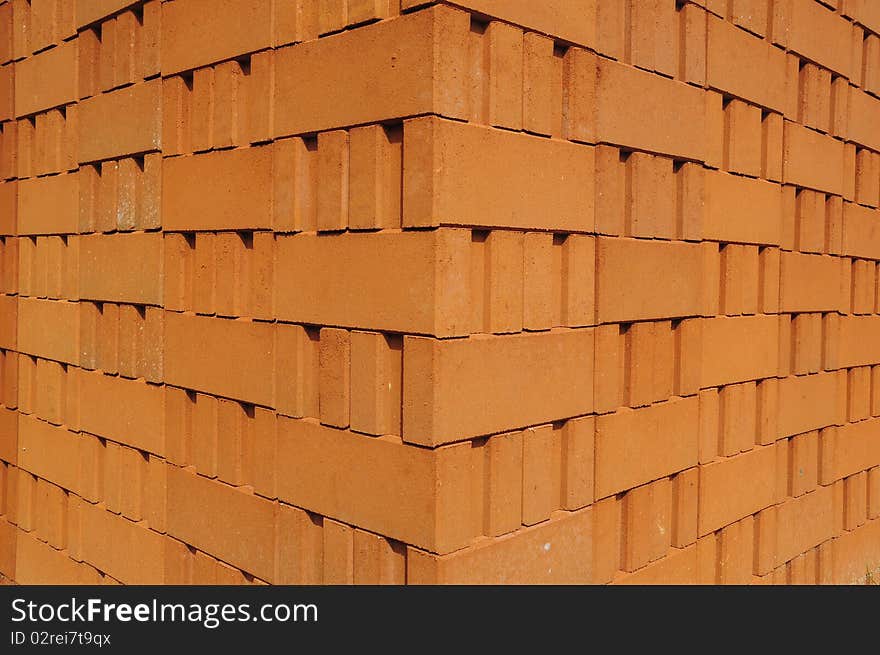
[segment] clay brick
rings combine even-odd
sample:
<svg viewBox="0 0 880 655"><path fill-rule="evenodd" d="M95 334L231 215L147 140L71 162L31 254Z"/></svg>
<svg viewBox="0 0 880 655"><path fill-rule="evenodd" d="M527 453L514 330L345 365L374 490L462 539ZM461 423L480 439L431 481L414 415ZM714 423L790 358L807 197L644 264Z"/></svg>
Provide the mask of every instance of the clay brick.
<svg viewBox="0 0 880 655"><path fill-rule="evenodd" d="M523 458L523 443L524 431L494 436L488 440L485 447L486 494L487 500L484 521L484 532L491 536L498 536L517 529L522 525L523 507L523 477L524 473Z"/></svg>
<svg viewBox="0 0 880 655"><path fill-rule="evenodd" d="M350 408L352 429L372 434L399 434L401 421L402 340L374 333L352 331L351 336L351 399Z"/></svg>
<svg viewBox="0 0 880 655"><path fill-rule="evenodd" d="M561 103L554 107L554 72L556 68L554 64L554 43L552 39L532 32L526 32L523 36L522 124L525 131L537 134L546 135L557 134L561 120Z"/></svg>
<svg viewBox="0 0 880 655"><path fill-rule="evenodd" d="M727 315L755 314L757 309L759 293L759 281L760 277L758 251L758 247L733 244L726 244L720 249L721 269L720 310Z"/></svg>
<svg viewBox="0 0 880 655"><path fill-rule="evenodd" d="M788 474L789 486L788 495L795 497L799 496L814 489L818 483L818 431L815 430L792 438L789 443L790 470Z"/></svg>
<svg viewBox="0 0 880 655"><path fill-rule="evenodd" d="M675 376L675 335L672 330L670 321L638 323L631 325L625 334L626 360L626 376L625 393L626 403L631 406L640 406L667 399L672 395L676 383Z"/></svg>
<svg viewBox="0 0 880 655"><path fill-rule="evenodd" d="M399 227L401 223L401 192L403 144L402 129L399 125L392 128L374 125L350 129L349 136L348 224L351 229ZM277 151L275 169L278 170ZM275 204L279 201L276 190Z"/></svg>
<svg viewBox="0 0 880 655"><path fill-rule="evenodd" d="M467 334L470 313L468 269L469 233L457 230L442 230L435 232L414 232L371 234L345 234L328 236L302 235L277 238L276 309L278 318L291 321L432 334L447 336ZM394 276L409 280L408 285L389 285L388 280ZM329 269L323 264L332 260L338 264Z"/></svg>
<svg viewBox="0 0 880 655"><path fill-rule="evenodd" d="M706 209L703 222L703 237L725 242L734 242L776 245L780 243L782 207L779 186L762 181L715 171L706 171Z"/></svg>
<svg viewBox="0 0 880 655"><path fill-rule="evenodd" d="M20 530L15 533L15 545L16 561L14 579L20 584L48 585L53 584L100 584L101 577L97 570L87 565L73 561L62 551L57 550Z"/></svg>
<svg viewBox="0 0 880 655"><path fill-rule="evenodd" d="M673 238L676 234L675 196L676 186L674 181L672 161L667 158L637 152L626 155L625 169L627 192L625 208L625 231L629 236L646 237Z"/></svg>
<svg viewBox="0 0 880 655"><path fill-rule="evenodd" d="M77 232L78 216L78 174L69 173L56 176L23 180L18 183L17 224L18 234L56 234L73 233Z"/></svg>
<svg viewBox="0 0 880 655"><path fill-rule="evenodd" d="M752 176L756 176L760 173L761 161L761 108L731 98L724 107L725 115L724 167L728 171Z"/></svg>
<svg viewBox="0 0 880 655"><path fill-rule="evenodd" d="M823 459L828 457L827 466L829 474L827 478L823 477L823 485L849 476L877 465L880 461L880 446L876 444L876 439L871 436L879 423L876 418L871 420L848 424L837 429L833 438L833 445L823 452Z"/></svg>
<svg viewBox="0 0 880 655"><path fill-rule="evenodd" d="M738 522L723 528L718 535L718 584L748 584L751 580L753 566L754 518L748 517Z"/></svg>
<svg viewBox="0 0 880 655"><path fill-rule="evenodd" d="M553 264L554 256L554 240L552 234L527 232L523 238L523 328L527 330L537 330L548 329L556 323L555 319L554 276Z"/></svg>
<svg viewBox="0 0 880 655"><path fill-rule="evenodd" d="M319 352L319 410L322 423L344 428L348 426L350 413L351 357L351 343L349 331L330 328L325 328L320 331Z"/></svg>
<svg viewBox="0 0 880 655"><path fill-rule="evenodd" d="M778 523L777 562L781 564L833 537L831 518L832 489L828 487L821 487L812 492L788 501L777 508Z"/></svg>
<svg viewBox="0 0 880 655"><path fill-rule="evenodd" d="M785 86L786 66L784 53L766 42L737 28L730 23L709 14L708 19L707 81L709 86L732 94L779 112L785 109Z"/></svg>
<svg viewBox="0 0 880 655"><path fill-rule="evenodd" d="M468 29L468 14L446 7L433 8L360 28L340 42L317 40L276 51L275 136L310 133L330 128L381 121L393 118L431 113L457 118L465 118L464 59ZM345 88L346 102L319 91L327 88ZM393 60L386 55L391 47L397 53ZM302 102L291 103L287 100L296 95Z"/></svg>
<svg viewBox="0 0 880 655"><path fill-rule="evenodd" d="M552 512L558 508L561 484L560 474L561 468L561 432L548 425L524 430L522 440L523 447L522 460L522 524L533 525L549 518Z"/></svg>
<svg viewBox="0 0 880 655"><path fill-rule="evenodd" d="M75 42L69 41L17 63L15 73L15 113L16 117L32 114L38 111L62 105L75 100L77 96L76 79L78 48ZM53 85L45 82L49 79L54 80Z"/></svg>
<svg viewBox="0 0 880 655"><path fill-rule="evenodd" d="M209 552L215 552L227 561L266 580L273 580L274 574L276 505L246 492L196 475L171 465L168 470L168 533ZM214 527L219 523L229 526L227 530L217 531ZM230 524L230 519L237 523Z"/></svg>
<svg viewBox="0 0 880 655"><path fill-rule="evenodd" d="M272 405L274 392L273 357L273 345L274 333L271 325L247 321L222 319L165 312L165 360L164 364L165 380L169 383L192 389L215 393L236 399L267 405ZM192 349L190 337L194 332L200 335L200 349Z"/></svg>
<svg viewBox="0 0 880 655"><path fill-rule="evenodd" d="M415 549L408 549L407 582L413 584L453 584L466 582L472 584L590 584L593 579L591 561L592 523L592 508L586 508L578 512L562 514L546 522L441 557Z"/></svg>
<svg viewBox="0 0 880 655"><path fill-rule="evenodd" d="M163 162L162 220L164 228L170 230L191 230L254 229L271 227L271 182L272 150L266 146L246 149L216 152L192 156L167 159ZM195 187L190 184L191 179L201 179L201 184Z"/></svg>
<svg viewBox="0 0 880 655"><path fill-rule="evenodd" d="M53 426L32 416L22 416L18 422L18 464L21 468L64 488L79 493L82 489L82 479L79 469L71 464L79 461L85 438L62 427Z"/></svg>
<svg viewBox="0 0 880 655"><path fill-rule="evenodd" d="M597 305L599 322L609 322L693 315L698 313L701 295L700 278L701 259L699 249L696 245L680 243L662 243L647 241L599 237L597 245ZM649 280L655 281L656 286L645 286Z"/></svg>
<svg viewBox="0 0 880 655"><path fill-rule="evenodd" d="M876 569L880 563L880 549L877 545L880 534L880 522L875 520L870 522L858 529L843 535L833 541L833 550L832 561L834 582L840 584L866 584L866 571Z"/></svg>
<svg viewBox="0 0 880 655"><path fill-rule="evenodd" d="M403 205L403 223L406 228L439 225L462 225L591 232L595 227L593 181L595 164L593 147L559 141L548 142L539 137L427 117L404 122ZM530 165L538 156L547 162L540 176L532 175ZM460 184L468 184L468 194L460 193ZM490 170L504 171L503 175L485 175ZM546 203L553 204L553 213L545 212Z"/></svg>
<svg viewBox="0 0 880 655"><path fill-rule="evenodd" d="M164 410L163 395L161 387L137 381L131 381L107 376L97 372L84 372L79 378L80 417L82 429L98 436L109 438L133 447L160 455L164 455ZM114 412L106 412L108 404L116 408Z"/></svg>
<svg viewBox="0 0 880 655"><path fill-rule="evenodd" d="M677 548L683 548L696 541L697 535L699 473L697 467L682 472L672 477L671 541L671 545Z"/></svg>
<svg viewBox="0 0 880 655"><path fill-rule="evenodd" d="M674 398L666 402L635 410L624 408L613 414L596 417L596 453L595 457L596 475L596 497L601 498L688 468L697 464L699 419L697 397L682 399ZM633 453L652 452L650 457L634 457Z"/></svg>
<svg viewBox="0 0 880 655"><path fill-rule="evenodd" d="M702 330L702 388L759 378L768 377L776 374L778 345L778 323L775 316L759 316L750 317L719 317L703 321Z"/></svg>
<svg viewBox="0 0 880 655"><path fill-rule="evenodd" d="M828 11L815 2L798 2L789 0L776 9L774 22L778 21L787 27L781 40L774 32L774 40L783 44L793 51L821 64L835 72L848 77L852 75L848 53L848 45L851 33L849 23L840 16Z"/></svg>
<svg viewBox="0 0 880 655"><path fill-rule="evenodd" d="M816 375L789 377L779 381L778 421L778 436L783 437L798 434L833 424L835 420L835 407L828 404L827 399L837 397L837 376L832 373L821 373Z"/></svg>
<svg viewBox="0 0 880 655"><path fill-rule="evenodd" d="M622 570L631 572L666 555L671 543L671 525L672 489L671 482L667 479L663 479L628 491L623 497L623 529Z"/></svg>
<svg viewBox="0 0 880 655"><path fill-rule="evenodd" d="M847 421L854 422L868 418L871 414L871 367L857 367L848 370L847 393Z"/></svg>
<svg viewBox="0 0 880 655"><path fill-rule="evenodd" d="M79 103L79 142L78 160L82 163L156 150L161 147L161 84L158 79L89 98Z"/></svg>
<svg viewBox="0 0 880 655"><path fill-rule="evenodd" d="M792 183L820 191L841 195L843 190L843 146L841 142L808 129L796 123L786 121L784 127L784 145L783 182Z"/></svg>
<svg viewBox="0 0 880 655"><path fill-rule="evenodd" d="M880 363L880 347L874 345L875 343L871 336L875 331L880 323L876 316L841 316L840 321L839 348L837 364L842 368L871 364Z"/></svg>
<svg viewBox="0 0 880 655"><path fill-rule="evenodd" d="M757 389L754 383L733 384L722 387L719 394L720 408L720 423L721 429L719 446L721 455L728 456L751 449L756 442L757 432Z"/></svg>
<svg viewBox="0 0 880 655"><path fill-rule="evenodd" d="M700 470L698 534L702 536L760 510L774 503L777 471L775 447L760 447L748 452L702 466ZM740 482L747 477L751 482L748 487L743 487Z"/></svg>
<svg viewBox="0 0 880 655"><path fill-rule="evenodd" d="M555 36L561 39L582 45L591 46L596 43L597 33L596 26L597 0L577 0L577 12L572 13L566 2L549 2L537 4L522 3L517 0L462 0L458 5L478 13L497 18ZM424 4L424 0L402 0L400 9L405 10Z"/></svg>
<svg viewBox="0 0 880 655"><path fill-rule="evenodd" d="M353 540L353 584L390 584L401 585L405 583L406 569L406 555L400 544L379 536L355 528Z"/></svg>
<svg viewBox="0 0 880 655"><path fill-rule="evenodd" d="M129 584L160 584L164 582L164 537L148 529L144 526L107 512L99 505L82 504L82 559L94 565L99 564L111 575L121 582Z"/></svg>
<svg viewBox="0 0 880 655"><path fill-rule="evenodd" d="M880 467L873 467L867 473L867 493L868 497L867 502L867 515L868 519L876 519L880 514Z"/></svg>
<svg viewBox="0 0 880 655"><path fill-rule="evenodd" d="M522 129L523 87L523 31L508 24L494 21L489 23L485 32L486 48L486 73L488 78L487 101L487 118L489 124L516 130Z"/></svg>
<svg viewBox="0 0 880 655"><path fill-rule="evenodd" d="M880 116L880 100L857 89L851 89L849 96L849 111L847 123L847 138L859 144L864 145L876 150L880 147L880 138L872 128Z"/></svg>
<svg viewBox="0 0 880 655"><path fill-rule="evenodd" d="M352 527L325 518L323 522L323 583L328 584L352 584L354 575L354 535Z"/></svg>
<svg viewBox="0 0 880 655"><path fill-rule="evenodd" d="M509 428L540 423L592 412L592 394L593 330L579 329L539 334L527 334L498 337L472 337L466 340L443 341L409 336L404 338L403 437L405 441L427 445L436 445L463 438L503 431ZM485 384L486 379L493 381L490 387Z"/></svg>
<svg viewBox="0 0 880 655"><path fill-rule="evenodd" d="M696 545L681 550L675 549L671 551L669 555L642 568L637 571L615 580L613 584L630 585L661 585L678 584L682 585L698 583L698 554ZM685 5L685 7L692 7L692 5Z"/></svg>
<svg viewBox="0 0 880 655"><path fill-rule="evenodd" d="M702 106L700 91L689 85L659 77L609 60L598 59L597 115L597 136L601 141L691 159L702 160L705 151L704 134L705 116Z"/></svg>
<svg viewBox="0 0 880 655"><path fill-rule="evenodd" d="M857 474L850 476L843 481L844 487L844 530L853 530L864 524L867 519L867 472L864 471Z"/></svg>
<svg viewBox="0 0 880 655"><path fill-rule="evenodd" d="M468 443L433 450L411 447L387 437L368 439L363 436L318 425L314 422L281 418L278 423L277 470L296 474L279 476L277 480L278 494L281 499L327 516L436 552L447 552L464 546L482 530L482 500L470 497L475 474L479 473L477 455ZM375 479L382 479L386 482L377 488ZM396 512L386 512L389 505L397 507Z"/></svg>
<svg viewBox="0 0 880 655"><path fill-rule="evenodd" d="M22 352L71 364L79 364L79 305L75 303L29 298L21 298L18 303L18 348Z"/></svg>
<svg viewBox="0 0 880 655"><path fill-rule="evenodd" d="M278 379L276 394L276 404L279 412L296 417L308 416L317 417L319 413L319 333L315 330L310 331L298 325L280 325L276 325L276 337L275 366Z"/></svg>
<svg viewBox="0 0 880 655"><path fill-rule="evenodd" d="M162 74L171 74L265 48L272 44L271 14L260 2L253 0L223 0L221 5L203 0L162 7L161 64Z"/></svg>
<svg viewBox="0 0 880 655"><path fill-rule="evenodd" d="M152 304L160 304L162 297L161 255L162 237L157 233L140 233L125 235L92 235L82 237L79 242L81 263L80 288L81 297L89 299Z"/></svg>
<svg viewBox="0 0 880 655"><path fill-rule="evenodd" d="M783 252L781 256L780 297L780 312L813 312L837 309L839 305L839 298L841 287L839 259L833 257L802 254L794 252Z"/></svg>

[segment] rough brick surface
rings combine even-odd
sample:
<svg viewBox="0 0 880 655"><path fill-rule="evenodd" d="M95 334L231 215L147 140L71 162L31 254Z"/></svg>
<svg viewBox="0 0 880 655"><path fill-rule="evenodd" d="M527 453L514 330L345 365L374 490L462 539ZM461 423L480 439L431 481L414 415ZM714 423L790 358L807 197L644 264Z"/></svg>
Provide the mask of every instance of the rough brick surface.
<svg viewBox="0 0 880 655"><path fill-rule="evenodd" d="M381 0L0 0L0 580L32 584L858 583L880 568L880 15L875 0Z"/></svg>

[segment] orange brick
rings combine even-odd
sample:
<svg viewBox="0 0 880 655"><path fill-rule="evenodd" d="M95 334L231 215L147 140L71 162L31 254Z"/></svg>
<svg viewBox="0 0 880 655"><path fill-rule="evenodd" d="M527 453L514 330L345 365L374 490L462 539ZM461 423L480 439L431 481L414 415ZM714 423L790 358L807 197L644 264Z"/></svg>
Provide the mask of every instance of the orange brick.
<svg viewBox="0 0 880 655"><path fill-rule="evenodd" d="M510 428L552 421L592 412L593 380L590 364L593 360L593 332L590 328L538 334L527 334L497 337L472 337L468 339L443 341L410 336L404 337L403 440L424 445L436 445L457 439L503 431Z"/></svg>
<svg viewBox="0 0 880 655"><path fill-rule="evenodd" d="M492 541L487 541L452 554L441 557L412 548L408 549L407 582L414 584L453 584L466 582L471 584L590 584L593 579L591 551L592 531L592 507L573 513L567 513L535 526L518 531Z"/></svg>
<svg viewBox="0 0 880 655"><path fill-rule="evenodd" d="M354 529L354 539L353 584L404 584L406 573L406 556L401 544L361 530Z"/></svg>
<svg viewBox="0 0 880 655"><path fill-rule="evenodd" d="M697 464L698 436L698 402L696 396L685 399L672 399L667 402L635 410L624 408L612 415L598 416L596 426L596 480L596 497L601 498L683 470ZM635 452L649 452L653 452L651 457L632 457Z"/></svg>
<svg viewBox="0 0 880 655"><path fill-rule="evenodd" d="M400 433L401 415L402 339L373 333L351 331L351 428L371 434L396 434Z"/></svg>
<svg viewBox="0 0 880 655"><path fill-rule="evenodd" d="M89 299L152 304L160 304L162 296L161 281L161 235L153 232L125 235L93 235L83 237L80 241L81 270L80 281L81 297Z"/></svg>
<svg viewBox="0 0 880 655"><path fill-rule="evenodd" d="M161 92L159 80L153 80L86 99L78 105L80 135L86 135L79 139L78 159L81 163L155 150L161 146Z"/></svg>
<svg viewBox="0 0 880 655"><path fill-rule="evenodd" d="M229 562L266 580L274 579L275 520L276 514L275 506L270 502L218 482L214 482L172 466L168 470L168 529L169 533L207 551L216 553ZM228 531L219 532L213 529L219 520L227 524L230 517L235 517L239 524ZM239 537L245 534L250 535L246 540Z"/></svg>
<svg viewBox="0 0 880 655"><path fill-rule="evenodd" d="M257 147L240 150L224 151L168 159L163 161L162 206L163 227L170 230L240 229L266 228L271 226L270 193L271 177L271 149L267 147ZM188 182L193 179L203 180L199 187L193 187Z"/></svg>
<svg viewBox="0 0 880 655"><path fill-rule="evenodd" d="M779 244L781 235L781 196L778 186L766 182L728 174L720 171L706 171L706 208L703 226L704 238L728 241L762 244Z"/></svg>
<svg viewBox="0 0 880 655"><path fill-rule="evenodd" d="M363 27L347 35L344 44L317 40L276 51L275 136L309 133L340 126L370 123L392 118L432 113L459 118L465 117L464 68L465 42L468 32L468 14L446 7L438 7ZM317 91L327 88L345 88L348 101L342 102ZM398 53L393 62L387 56L389 46ZM295 96L305 101L291 104L283 99ZM360 100L366 97L384 100L366 103ZM442 47L444 58L436 57Z"/></svg>
<svg viewBox="0 0 880 655"><path fill-rule="evenodd" d="M700 92L694 87L647 73L610 60L598 59L597 115L597 136L603 142L692 159L702 159L705 149L703 134L705 119Z"/></svg>
<svg viewBox="0 0 880 655"><path fill-rule="evenodd" d="M28 58L16 65L15 86L15 116L22 116L35 113L37 111L62 105L77 99L76 78L78 48L75 42L65 42L57 47L50 49ZM46 79L56 80L56 84L46 85Z"/></svg>
<svg viewBox="0 0 880 655"><path fill-rule="evenodd" d="M82 559L94 565L100 565L108 574L123 583L132 584L160 584L164 582L164 537L148 529L121 516L111 514L98 505L82 504Z"/></svg>
<svg viewBox="0 0 880 655"><path fill-rule="evenodd" d="M748 452L702 466L700 470L699 495L699 508L698 534L702 536L771 505L774 501L777 471L776 466L776 452L774 447L760 447ZM746 489L740 484L743 479L751 479L751 483Z"/></svg>
<svg viewBox="0 0 880 655"><path fill-rule="evenodd" d="M753 566L754 520L751 516L746 518L722 529L719 534L718 551L718 584L748 584L751 580Z"/></svg>
<svg viewBox="0 0 880 655"><path fill-rule="evenodd" d="M781 256L780 299L780 312L810 312L832 310L838 308L841 289L840 267L838 258L826 256L810 255L793 252L782 252Z"/></svg>
<svg viewBox="0 0 880 655"><path fill-rule="evenodd" d="M413 447L387 437L373 439L319 425L313 422L279 418L278 425L277 471L298 471L298 475L279 475L277 479L278 494L281 499L332 518L436 552L447 552L464 546L482 530L482 497L477 503L471 495L475 478L481 471L482 455L466 443L433 450ZM387 482L378 488L375 483L377 476ZM391 504L397 507L395 512L386 511Z"/></svg>
<svg viewBox="0 0 880 655"><path fill-rule="evenodd" d="M836 397L838 380L835 374L821 373L817 375L790 377L779 380L778 420L778 435L782 437L798 434L833 424L835 420L835 410L833 405L829 405L828 399Z"/></svg>
<svg viewBox="0 0 880 655"><path fill-rule="evenodd" d="M701 260L699 248L694 244L654 242L600 237L597 241L597 309L599 322L612 322L693 315L698 313L701 296L700 278Z"/></svg>
<svg viewBox="0 0 880 655"><path fill-rule="evenodd" d="M830 538L833 534L831 518L832 489L828 487L820 487L815 490L796 499L789 500L778 507L778 539L777 562L781 564L788 561Z"/></svg>
<svg viewBox="0 0 880 655"><path fill-rule="evenodd" d="M407 154L403 182L403 223L406 228L441 225L463 225L528 229L551 229L570 232L593 232L595 224L594 194L591 182L594 176L595 158L593 147L561 141L548 142L543 138L429 117L404 122L404 150ZM548 161L540 176L531 175L530 164L539 157ZM503 175L487 175L486 171L504 171ZM468 194L460 193L462 183L468 186ZM549 213L544 209L548 203L555 209Z"/></svg>
<svg viewBox="0 0 880 655"><path fill-rule="evenodd" d="M561 431L549 426L525 429L522 434L522 522L526 525L532 525L548 519L553 511L559 508L561 481Z"/></svg>
<svg viewBox="0 0 880 655"><path fill-rule="evenodd" d="M236 399L268 405L272 405L274 372L273 361L273 327L267 324L165 312L165 377L167 382L188 388L216 393ZM190 336L194 333L201 334L201 347L197 350L191 348Z"/></svg>
<svg viewBox="0 0 880 655"><path fill-rule="evenodd" d="M784 182L791 183L817 190L839 195L842 193L843 149L842 143L831 138L808 129L796 123L786 121L784 127L785 135L784 140L785 148L784 152L783 175Z"/></svg>
<svg viewBox="0 0 880 655"><path fill-rule="evenodd" d="M78 174L68 173L55 176L23 180L18 183L17 224L19 234L49 234L72 233L77 231L78 211Z"/></svg>
<svg viewBox="0 0 880 655"><path fill-rule="evenodd" d="M711 15L708 17L707 82L711 86L777 111L785 109L785 88L786 66L784 53L757 37L737 28L731 23Z"/></svg>
<svg viewBox="0 0 880 655"><path fill-rule="evenodd" d="M630 490L623 497L623 530L622 567L624 571L633 571L666 555L671 543L671 526L672 486L669 479L664 479Z"/></svg>
<svg viewBox="0 0 880 655"><path fill-rule="evenodd" d="M719 317L703 321L702 330L702 387L713 386L752 379L767 377L776 374L778 342L778 324L775 316L755 316L753 317Z"/></svg>
<svg viewBox="0 0 880 655"><path fill-rule="evenodd" d="M867 519L867 501L868 495L867 490L868 474L865 470L843 480L844 490L844 529L853 530L864 524Z"/></svg>
<svg viewBox="0 0 880 655"><path fill-rule="evenodd" d="M485 447L486 463L487 504L484 531L491 536L497 536L518 529L523 523L523 484L524 466L523 431L494 436L488 440Z"/></svg>
<svg viewBox="0 0 880 655"><path fill-rule="evenodd" d="M319 352L319 407L321 422L343 428L349 425L350 409L351 361L351 346L350 333L345 330L325 328L320 331Z"/></svg>
<svg viewBox="0 0 880 655"><path fill-rule="evenodd" d="M463 230L443 230L436 232L416 232L369 234L344 234L328 236L301 235L277 238L276 309L279 318L296 322L423 333L446 336L467 334L470 313L467 259L469 235ZM388 285L389 276L407 278L411 285ZM323 263L332 260L339 264L328 269Z"/></svg>

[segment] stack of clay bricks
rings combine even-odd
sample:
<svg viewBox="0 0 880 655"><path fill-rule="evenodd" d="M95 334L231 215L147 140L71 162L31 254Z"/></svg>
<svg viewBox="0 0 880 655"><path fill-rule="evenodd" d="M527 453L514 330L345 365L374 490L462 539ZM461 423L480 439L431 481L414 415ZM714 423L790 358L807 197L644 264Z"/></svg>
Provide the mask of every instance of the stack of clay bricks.
<svg viewBox="0 0 880 655"><path fill-rule="evenodd" d="M863 583L880 565L880 2L872 0L97 0L8 0L0 9L0 579L21 583L395 583Z"/></svg>

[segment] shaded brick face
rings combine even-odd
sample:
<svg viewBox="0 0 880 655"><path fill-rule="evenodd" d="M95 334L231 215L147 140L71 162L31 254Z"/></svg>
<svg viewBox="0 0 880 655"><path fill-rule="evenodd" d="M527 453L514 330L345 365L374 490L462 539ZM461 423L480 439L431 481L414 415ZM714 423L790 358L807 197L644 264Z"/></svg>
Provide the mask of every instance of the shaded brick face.
<svg viewBox="0 0 880 655"><path fill-rule="evenodd" d="M880 12L873 0L455 0L288 0L0 0L0 580L31 584L762 583L851 583L880 566Z"/></svg>

